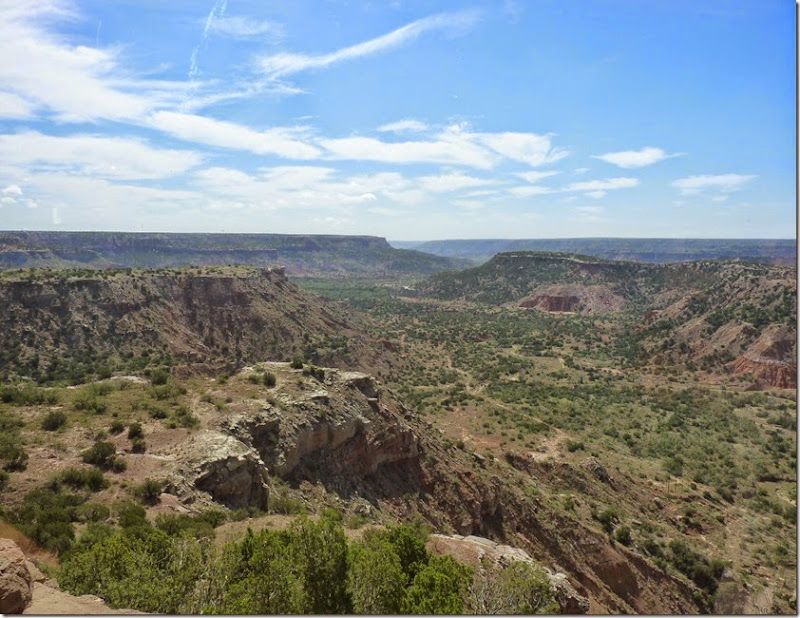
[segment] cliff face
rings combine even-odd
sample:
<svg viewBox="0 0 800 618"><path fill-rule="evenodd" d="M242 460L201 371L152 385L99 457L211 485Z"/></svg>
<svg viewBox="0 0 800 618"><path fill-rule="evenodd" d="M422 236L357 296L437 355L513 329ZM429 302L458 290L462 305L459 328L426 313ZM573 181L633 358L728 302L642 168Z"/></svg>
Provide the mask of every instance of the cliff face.
<svg viewBox="0 0 800 618"><path fill-rule="evenodd" d="M772 326L747 348L744 354L734 361L732 368L735 373L752 375L757 381L772 387L790 389L797 389L797 358L795 333L786 327Z"/></svg>
<svg viewBox="0 0 800 618"><path fill-rule="evenodd" d="M14 371L34 370L47 375L56 359L62 362L78 354L124 358L165 351L181 362L215 364L221 367L247 361L290 358L297 353L305 353L314 362L330 364L376 364L379 351L365 340L359 319L290 283L281 269L219 268L175 271L165 274L159 271L120 272L74 277L49 276L40 280L0 280L0 314L4 316L4 327L0 332L0 345L4 351L5 368ZM325 343L334 337L338 343L333 348Z"/></svg>
<svg viewBox="0 0 800 618"><path fill-rule="evenodd" d="M541 286L532 292L530 296L519 303L522 308L533 308L548 312L569 313L577 312L585 314L608 313L620 311L627 306L626 300L602 286L562 285L550 285L548 286Z"/></svg>

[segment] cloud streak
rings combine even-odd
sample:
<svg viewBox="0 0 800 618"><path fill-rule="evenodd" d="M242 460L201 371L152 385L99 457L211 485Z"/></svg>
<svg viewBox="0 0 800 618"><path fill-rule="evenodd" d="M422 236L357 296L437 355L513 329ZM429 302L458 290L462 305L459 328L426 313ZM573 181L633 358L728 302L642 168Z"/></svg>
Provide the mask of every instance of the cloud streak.
<svg viewBox="0 0 800 618"><path fill-rule="evenodd" d="M429 31L443 30L459 34L470 30L478 22L479 14L476 10L443 13L417 20L388 33L366 41L328 53L322 54L283 53L262 57L256 63L264 73L273 79L287 76L308 70L325 68L340 63L398 48L408 43Z"/></svg>
<svg viewBox="0 0 800 618"><path fill-rule="evenodd" d="M199 52L202 46L206 44L209 33L217 19L223 18L227 8L227 0L217 0L207 17L203 31L201 43L196 46L193 51L190 58L190 67L188 75L189 79L194 79L199 75L198 60Z"/></svg>
<svg viewBox="0 0 800 618"><path fill-rule="evenodd" d="M85 135L76 135L64 137L49 136L36 132L26 132L9 135L0 135L0 164L26 166L28 170L51 171L57 170L77 172L84 175L114 179L155 179L178 175L200 164L203 158L198 152L153 148L141 140L128 138Z"/></svg>
<svg viewBox="0 0 800 618"><path fill-rule="evenodd" d="M669 154L660 148L652 147L645 147L637 151L624 151L599 155L593 155L592 157L612 164L624 169L633 169L648 166L657 163L666 159L684 155L686 153L677 153Z"/></svg>
<svg viewBox="0 0 800 618"><path fill-rule="evenodd" d="M166 111L160 111L151 115L149 123L152 127L186 141L198 143L230 149L248 151L258 154L271 154L286 158L305 160L317 158L322 154L320 150L303 139L305 128L273 128L262 131L253 130L245 126L198 115Z"/></svg>
<svg viewBox="0 0 800 618"><path fill-rule="evenodd" d="M252 38L268 36L276 37L280 37L284 36L284 28L279 24L264 20L257 20L240 16L225 17L220 15L217 19L212 20L206 31L225 36L236 38Z"/></svg>
<svg viewBox="0 0 800 618"><path fill-rule="evenodd" d="M755 175L746 175L731 173L718 175L695 175L678 179L672 182L672 186L678 189L682 195L689 195L701 193L710 190L717 190L726 193L732 192L740 189L746 184L758 177Z"/></svg>

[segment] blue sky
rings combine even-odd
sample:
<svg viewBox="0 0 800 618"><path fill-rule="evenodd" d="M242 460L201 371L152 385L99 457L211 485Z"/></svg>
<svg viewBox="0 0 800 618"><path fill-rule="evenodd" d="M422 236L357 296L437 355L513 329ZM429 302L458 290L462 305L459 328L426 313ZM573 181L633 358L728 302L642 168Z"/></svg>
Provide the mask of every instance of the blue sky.
<svg viewBox="0 0 800 618"><path fill-rule="evenodd" d="M451 238L662 237L742 237L789 238L796 237L795 184L795 4L787 0L558 0L447 2L412 1L192 0L2 1L0 31L0 229L23 229L370 234L400 240Z"/></svg>

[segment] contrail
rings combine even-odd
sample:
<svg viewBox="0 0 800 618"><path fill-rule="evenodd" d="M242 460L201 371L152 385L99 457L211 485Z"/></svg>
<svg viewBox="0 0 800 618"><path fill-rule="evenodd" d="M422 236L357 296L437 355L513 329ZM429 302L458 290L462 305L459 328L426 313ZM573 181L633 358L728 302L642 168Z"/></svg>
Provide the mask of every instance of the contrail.
<svg viewBox="0 0 800 618"><path fill-rule="evenodd" d="M198 63L198 57L200 49L206 42L211 28L215 19L223 17L227 8L227 0L217 0L211 10L207 18L203 31L203 36L201 42L196 46L191 55L190 60L190 69L188 75L191 81L199 74Z"/></svg>

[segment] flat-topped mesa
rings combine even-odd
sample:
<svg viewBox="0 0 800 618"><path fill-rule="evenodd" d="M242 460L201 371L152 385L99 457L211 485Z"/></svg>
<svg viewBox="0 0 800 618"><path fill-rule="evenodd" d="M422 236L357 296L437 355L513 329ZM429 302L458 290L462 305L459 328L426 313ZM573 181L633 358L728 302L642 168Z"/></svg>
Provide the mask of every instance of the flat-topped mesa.
<svg viewBox="0 0 800 618"><path fill-rule="evenodd" d="M393 248L383 237L362 236L264 234L168 234L113 232L7 232L0 235L0 270L30 267L99 269L118 268L205 266L216 265L247 265L262 268L277 262L284 265L288 274L295 276L328 275L379 276L416 273L423 274L455 269L463 265L462 261L418 252Z"/></svg>
<svg viewBox="0 0 800 618"><path fill-rule="evenodd" d="M13 231L5 231L0 238L0 249L6 247L59 250L70 249L93 250L102 252L110 249L119 250L197 250L202 251L225 250L253 250L299 248L306 250L333 248L340 249L384 249L391 248L385 238L372 236L285 234L186 233L106 232Z"/></svg>

